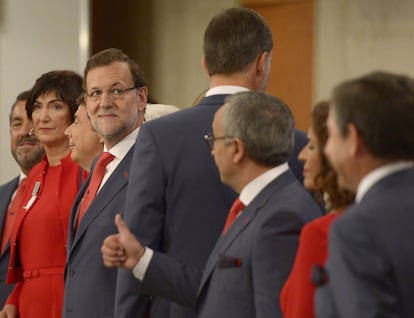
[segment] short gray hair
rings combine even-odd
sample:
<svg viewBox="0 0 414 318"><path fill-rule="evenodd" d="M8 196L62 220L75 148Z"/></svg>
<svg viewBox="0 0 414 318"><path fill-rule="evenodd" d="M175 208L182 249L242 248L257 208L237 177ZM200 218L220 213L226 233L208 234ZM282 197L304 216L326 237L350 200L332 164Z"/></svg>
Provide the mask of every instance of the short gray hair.
<svg viewBox="0 0 414 318"><path fill-rule="evenodd" d="M223 129L225 136L238 137L243 141L248 157L258 164L265 166L272 167L285 163L291 155L294 142L294 121L293 116L288 106L282 101L275 97L265 93L254 91L248 91L235 94L227 97L225 101L228 106L223 115Z"/></svg>

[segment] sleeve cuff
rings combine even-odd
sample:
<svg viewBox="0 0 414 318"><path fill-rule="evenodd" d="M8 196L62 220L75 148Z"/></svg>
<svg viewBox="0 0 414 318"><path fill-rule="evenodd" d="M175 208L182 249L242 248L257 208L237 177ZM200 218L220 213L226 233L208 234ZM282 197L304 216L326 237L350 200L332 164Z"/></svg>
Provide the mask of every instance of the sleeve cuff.
<svg viewBox="0 0 414 318"><path fill-rule="evenodd" d="M145 251L142 257L141 258L132 270L134 277L141 281L143 280L146 272L148 268L150 262L153 256L153 250L147 247L145 247Z"/></svg>

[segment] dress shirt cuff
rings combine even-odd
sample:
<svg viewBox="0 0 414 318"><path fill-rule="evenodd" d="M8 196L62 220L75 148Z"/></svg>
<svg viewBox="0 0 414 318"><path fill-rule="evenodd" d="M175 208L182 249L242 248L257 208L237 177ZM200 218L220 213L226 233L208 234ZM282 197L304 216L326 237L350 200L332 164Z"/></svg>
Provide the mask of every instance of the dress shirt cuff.
<svg viewBox="0 0 414 318"><path fill-rule="evenodd" d="M151 260L153 256L153 250L147 247L145 247L145 251L143 255L133 269L132 272L135 277L136 278L141 281L143 280L148 267Z"/></svg>

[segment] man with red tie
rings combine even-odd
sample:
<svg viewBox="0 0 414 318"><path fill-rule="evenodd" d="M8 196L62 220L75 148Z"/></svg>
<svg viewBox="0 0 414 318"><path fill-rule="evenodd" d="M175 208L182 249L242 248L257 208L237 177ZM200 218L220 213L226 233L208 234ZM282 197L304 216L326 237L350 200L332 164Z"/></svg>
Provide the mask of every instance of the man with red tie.
<svg viewBox="0 0 414 318"><path fill-rule="evenodd" d="M16 216L16 211L21 203L21 199L24 189L25 179L34 165L39 162L44 153L43 148L35 136L31 136L32 122L28 119L25 107L30 91L24 91L18 95L12 107L10 115L10 137L11 153L20 167L21 171L19 176L0 186L0 229L2 229L1 235L0 268L0 308L4 307L4 303L13 288L13 285L6 285L5 281L7 274L7 269L9 262L9 238Z"/></svg>
<svg viewBox="0 0 414 318"><path fill-rule="evenodd" d="M178 261L166 255L141 245L118 215L116 222L120 233L108 237L104 242L102 249L104 264L110 267L120 266L130 270L137 279L141 281L140 292L166 298L186 306L195 308L197 317L250 317L282 317L279 305L279 294L293 263L302 226L307 222L321 215L321 211L312 198L297 181L287 162L293 148L294 125L291 111L282 101L268 94L250 91L238 93L227 97L224 105L215 114L212 126L214 133L204 136L219 171L221 181L240 194L229 213L223 231L211 253L203 270Z"/></svg>
<svg viewBox="0 0 414 318"><path fill-rule="evenodd" d="M147 88L143 73L137 63L118 49L108 49L97 53L89 59L84 72L85 88L85 101L92 125L105 142L103 152L92 166L90 174L77 196L71 211L67 247L67 259L65 271L65 282L64 303L62 316L66 318L73 317L114 317L114 302L117 272L104 267L100 259L100 245L106 236L116 231L113 220L115 214L123 212L130 163L139 127L144 119L144 113L147 101Z"/></svg>

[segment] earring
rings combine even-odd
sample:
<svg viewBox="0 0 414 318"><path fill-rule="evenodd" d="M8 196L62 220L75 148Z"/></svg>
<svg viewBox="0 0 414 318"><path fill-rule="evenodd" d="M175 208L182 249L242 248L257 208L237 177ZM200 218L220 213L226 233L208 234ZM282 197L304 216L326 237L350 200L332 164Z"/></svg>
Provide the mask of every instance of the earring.
<svg viewBox="0 0 414 318"><path fill-rule="evenodd" d="M29 136L34 136L34 130L32 127L31 130L29 132Z"/></svg>

